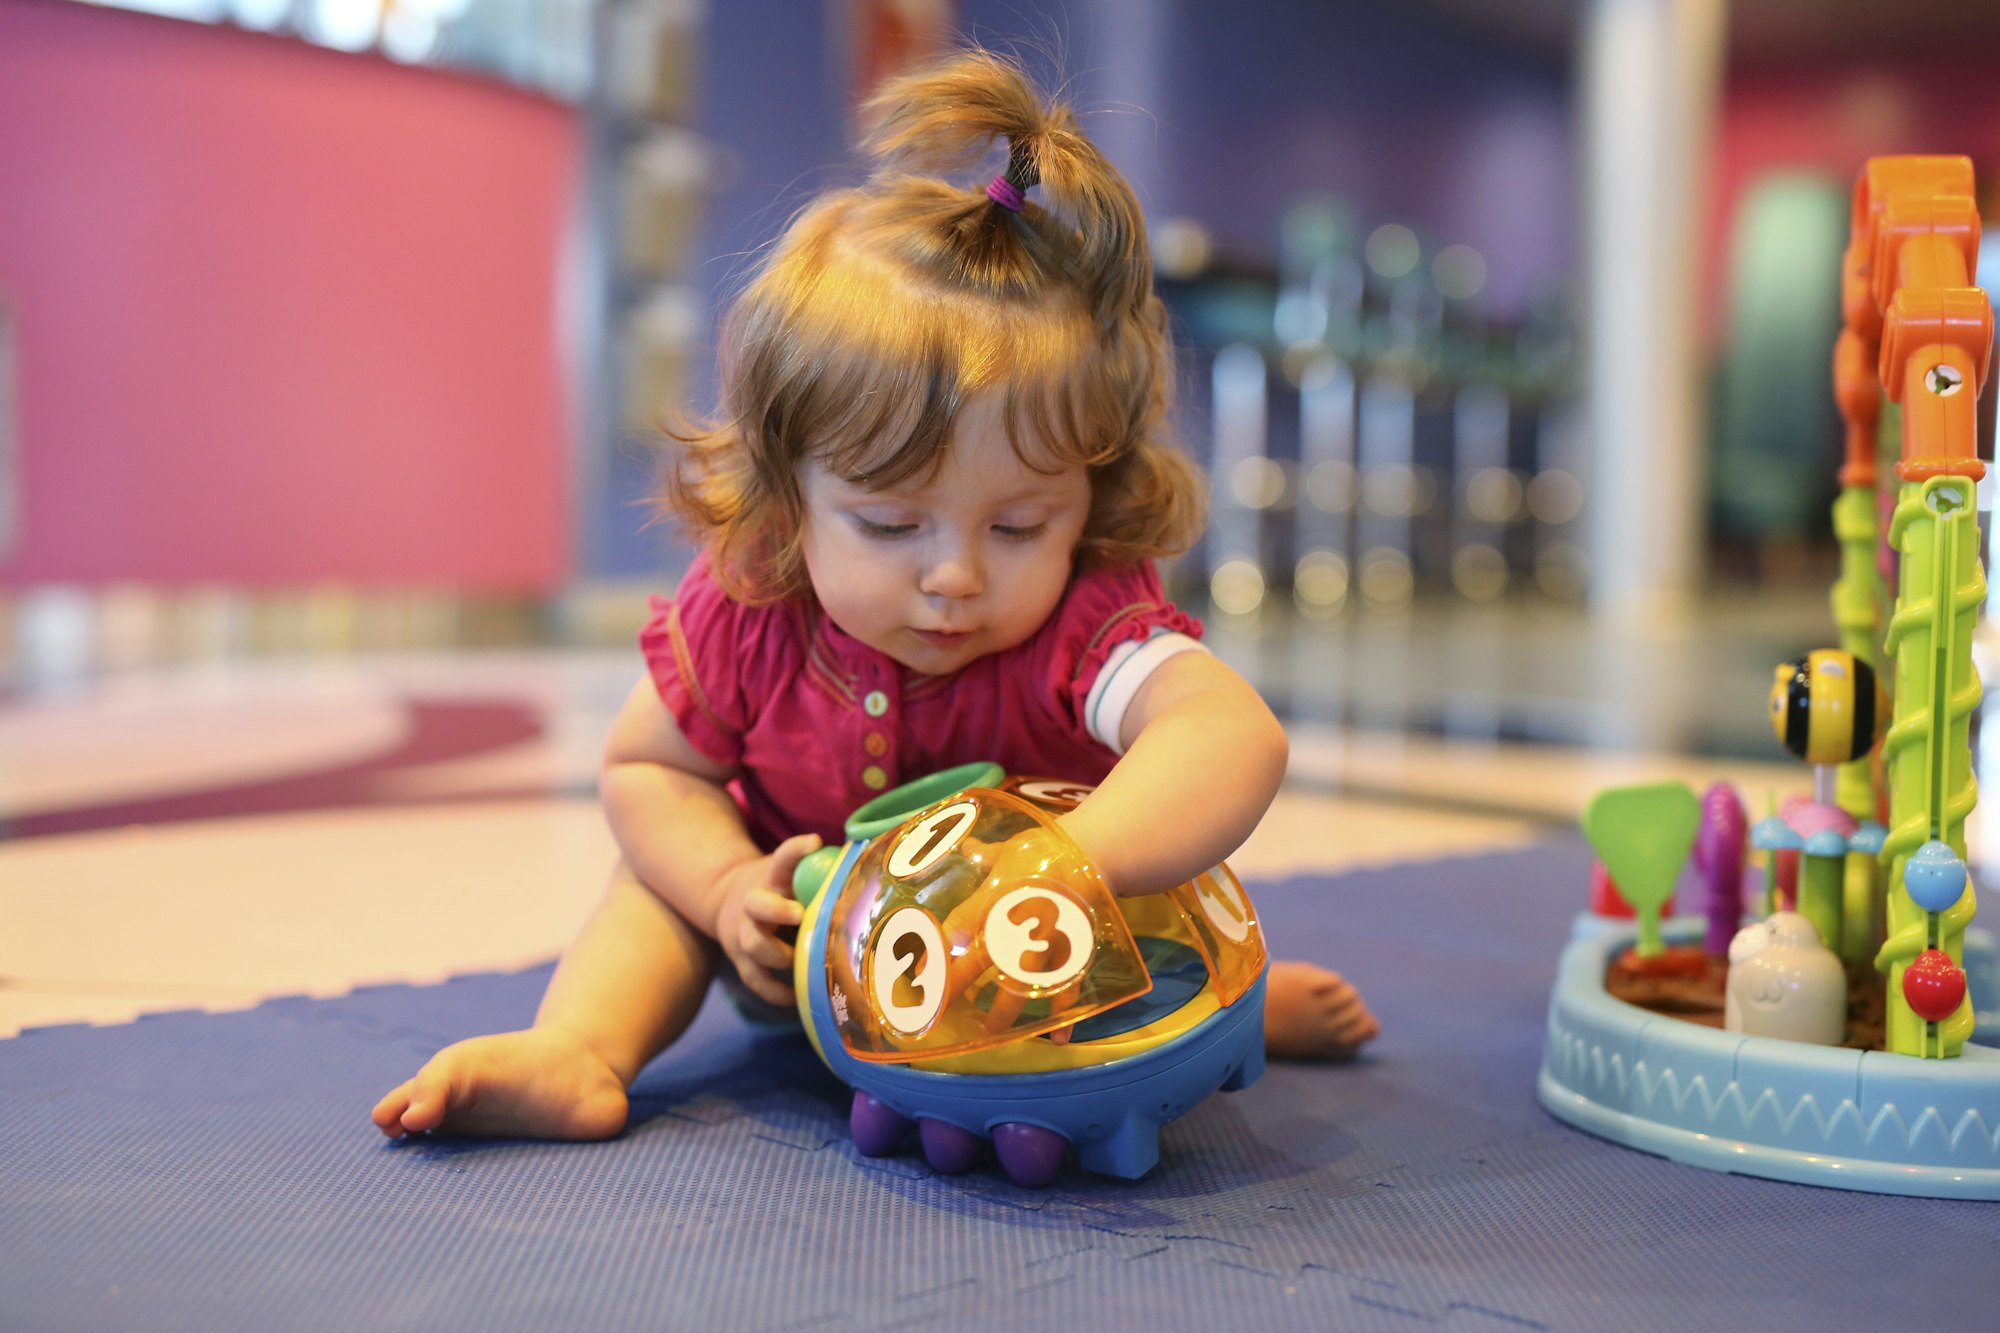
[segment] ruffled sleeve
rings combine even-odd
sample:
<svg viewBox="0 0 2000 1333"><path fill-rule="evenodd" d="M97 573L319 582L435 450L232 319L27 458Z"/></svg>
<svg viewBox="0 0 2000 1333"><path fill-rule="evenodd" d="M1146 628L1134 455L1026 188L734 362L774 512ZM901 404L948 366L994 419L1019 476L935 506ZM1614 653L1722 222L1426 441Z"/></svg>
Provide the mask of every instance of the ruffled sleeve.
<svg viewBox="0 0 2000 1333"><path fill-rule="evenodd" d="M1202 623L1166 598L1154 565L1148 563L1087 571L1076 576L1053 620L1053 630L1045 670L1045 696L1055 701L1061 721L1078 734L1097 734L1086 711L1094 688L1109 659L1124 645L1145 642L1159 635L1177 634L1196 641L1203 633Z"/></svg>
<svg viewBox="0 0 2000 1333"><path fill-rule="evenodd" d="M735 603L713 580L705 554L688 569L673 599L651 598L651 616L640 634L640 646L650 675L660 697L685 738L704 755L722 765L735 766L741 762L744 735L754 717L754 684L745 677L750 662L739 649L755 632L745 621L761 618L758 610Z"/></svg>

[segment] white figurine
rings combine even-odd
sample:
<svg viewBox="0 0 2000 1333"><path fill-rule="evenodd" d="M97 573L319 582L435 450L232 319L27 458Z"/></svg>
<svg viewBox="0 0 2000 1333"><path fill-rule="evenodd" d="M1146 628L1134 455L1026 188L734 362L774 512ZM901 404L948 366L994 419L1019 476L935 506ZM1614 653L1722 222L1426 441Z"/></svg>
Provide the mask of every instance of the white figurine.
<svg viewBox="0 0 2000 1333"><path fill-rule="evenodd" d="M1783 910L1741 929L1730 942L1724 1025L1729 1032L1838 1046L1845 1035L1847 988L1845 972L1837 956L1824 946L1815 927L1804 915Z"/></svg>

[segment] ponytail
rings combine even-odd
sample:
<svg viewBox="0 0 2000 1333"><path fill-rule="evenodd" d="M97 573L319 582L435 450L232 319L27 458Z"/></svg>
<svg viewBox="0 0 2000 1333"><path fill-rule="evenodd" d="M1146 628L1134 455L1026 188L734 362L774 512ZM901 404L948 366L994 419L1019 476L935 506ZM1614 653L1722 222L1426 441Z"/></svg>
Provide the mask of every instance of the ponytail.
<svg viewBox="0 0 2000 1333"><path fill-rule="evenodd" d="M983 196L967 191L965 205L974 250L1022 248L1058 262L1078 288L1102 330L1140 314L1151 293L1151 262L1142 213L1129 184L1082 132L1069 106L1045 102L1017 67L990 53L975 50L885 84L864 108L878 119L864 146L878 162L874 180L885 185L908 175L940 175L967 170L985 157L997 141L1005 141L1008 161L997 179L1019 196L1039 186L1039 202L1016 210L992 191Z"/></svg>

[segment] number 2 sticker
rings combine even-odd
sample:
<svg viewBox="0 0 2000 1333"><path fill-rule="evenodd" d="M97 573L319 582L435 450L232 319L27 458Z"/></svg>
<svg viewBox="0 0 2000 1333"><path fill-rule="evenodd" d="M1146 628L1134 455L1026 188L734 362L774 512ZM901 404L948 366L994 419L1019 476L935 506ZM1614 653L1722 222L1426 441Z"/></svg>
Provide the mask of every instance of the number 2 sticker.
<svg viewBox="0 0 2000 1333"><path fill-rule="evenodd" d="M1041 888L1025 887L1004 894L987 912L983 929L988 953L994 965L1008 978L1031 987L1048 988L1062 985L1082 972L1089 963L1093 949L1091 921L1083 909L1069 898Z"/></svg>
<svg viewBox="0 0 2000 1333"><path fill-rule="evenodd" d="M919 907L904 907L890 915L879 933L872 951L871 993L880 1016L892 1028L905 1036L917 1036L929 1027L943 1004L946 962L943 938L937 922Z"/></svg>

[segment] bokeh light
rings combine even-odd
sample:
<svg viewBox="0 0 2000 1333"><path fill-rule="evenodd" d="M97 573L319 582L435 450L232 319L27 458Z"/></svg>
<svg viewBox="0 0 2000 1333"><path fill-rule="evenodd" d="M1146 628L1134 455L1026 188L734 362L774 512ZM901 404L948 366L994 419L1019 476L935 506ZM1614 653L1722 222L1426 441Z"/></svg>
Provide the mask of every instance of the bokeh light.
<svg viewBox="0 0 2000 1333"><path fill-rule="evenodd" d="M1416 487L1414 470L1410 466L1398 463L1382 465L1368 469L1361 479L1362 502L1369 511L1386 517L1405 517L1415 512Z"/></svg>
<svg viewBox="0 0 2000 1333"><path fill-rule="evenodd" d="M1483 256L1469 245L1457 244L1443 248L1433 260L1431 267L1432 280L1441 294L1450 300L1467 300L1477 295L1486 286L1487 268Z"/></svg>
<svg viewBox="0 0 2000 1333"><path fill-rule="evenodd" d="M1230 492L1237 502L1247 508L1258 510L1268 509L1278 505L1286 493L1288 482L1286 470L1278 461L1262 456L1253 456L1239 461L1230 474Z"/></svg>
<svg viewBox="0 0 2000 1333"><path fill-rule="evenodd" d="M1308 500L1316 508L1325 513L1345 513L1352 509L1356 496L1356 470L1352 464L1344 460L1325 460L1315 464L1307 474L1305 490Z"/></svg>
<svg viewBox="0 0 2000 1333"><path fill-rule="evenodd" d="M1555 600L1572 601L1582 598L1587 590L1588 560L1582 549L1569 542L1549 542L1537 555L1535 575L1536 585L1546 595Z"/></svg>
<svg viewBox="0 0 2000 1333"><path fill-rule="evenodd" d="M1496 547L1485 543L1473 543L1461 548L1453 557L1451 571L1453 585L1461 595L1472 601L1489 601L1499 597L1505 591L1509 581L1509 573L1504 556Z"/></svg>
<svg viewBox="0 0 2000 1333"><path fill-rule="evenodd" d="M1225 614L1246 615L1257 610L1264 600L1266 588L1263 572L1249 560L1239 558L1225 561L1212 572L1210 578L1210 599L1215 608Z"/></svg>
<svg viewBox="0 0 2000 1333"><path fill-rule="evenodd" d="M1504 523L1512 521L1520 512L1524 499L1524 486L1512 470L1500 467L1487 467L1475 471L1467 480L1465 487L1465 503L1468 514L1481 522Z"/></svg>
<svg viewBox="0 0 2000 1333"><path fill-rule="evenodd" d="M1568 523L1580 512L1583 500L1582 484L1574 474L1558 468L1550 468L1534 477L1527 490L1527 501L1530 511L1539 522L1551 525Z"/></svg>
<svg viewBox="0 0 2000 1333"><path fill-rule="evenodd" d="M1361 558L1359 585L1364 602L1373 610L1393 611L1405 609L1413 599L1415 583L1409 557L1403 552L1392 548L1379 547L1368 550Z"/></svg>
<svg viewBox="0 0 2000 1333"><path fill-rule="evenodd" d="M1404 277L1415 270L1421 258L1421 245L1415 233L1409 227L1392 223L1376 228L1365 241L1364 254L1369 267L1380 277L1393 281Z"/></svg>
<svg viewBox="0 0 2000 1333"><path fill-rule="evenodd" d="M1161 273L1171 278L1184 279L1196 276L1206 270L1212 258L1213 246L1209 232L1198 220L1184 216L1168 217L1155 226L1152 232L1151 241L1155 262Z"/></svg>
<svg viewBox="0 0 2000 1333"><path fill-rule="evenodd" d="M1324 548L1317 548L1302 554L1295 567L1293 581L1295 603L1305 615L1322 618L1336 611L1345 603L1350 585L1350 571L1346 560L1337 552Z"/></svg>

